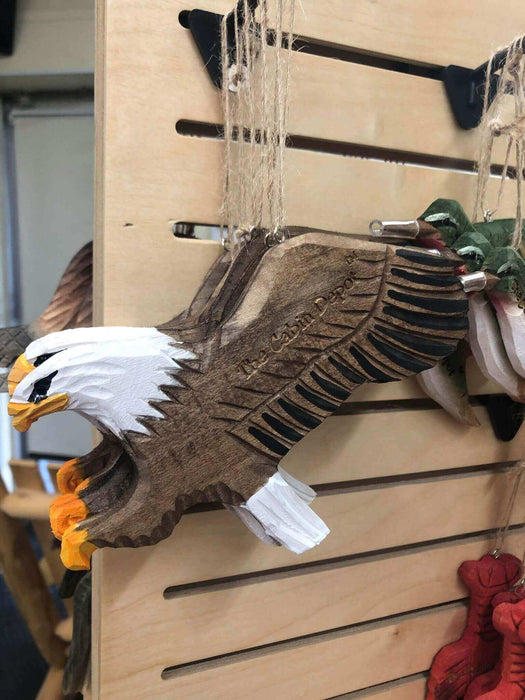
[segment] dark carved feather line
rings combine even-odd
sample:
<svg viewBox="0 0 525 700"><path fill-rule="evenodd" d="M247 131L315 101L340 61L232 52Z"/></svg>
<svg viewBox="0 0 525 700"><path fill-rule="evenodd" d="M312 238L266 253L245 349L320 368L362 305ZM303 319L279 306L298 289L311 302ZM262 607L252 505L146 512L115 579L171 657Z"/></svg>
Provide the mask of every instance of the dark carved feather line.
<svg viewBox="0 0 525 700"><path fill-rule="evenodd" d="M458 313L465 314L468 310L468 300L439 298L434 296L427 297L419 296L415 294L408 294L391 289L388 293L388 297L405 304L430 311L435 313L450 314Z"/></svg>
<svg viewBox="0 0 525 700"><path fill-rule="evenodd" d="M341 401L345 400L350 396L350 392L343 389L332 382L326 379L321 376L316 372L312 370L310 373L310 375L319 386L323 390L332 397Z"/></svg>
<svg viewBox="0 0 525 700"><path fill-rule="evenodd" d="M337 336L330 335L326 334L312 333L308 333L309 338L316 338L322 340L334 340L338 341L343 337L339 335ZM317 352L319 351L317 348Z"/></svg>
<svg viewBox="0 0 525 700"><path fill-rule="evenodd" d="M349 381L356 384L361 384L365 382L366 378L360 375L352 369L338 360L337 361L333 355L328 358L328 360L340 373L344 377Z"/></svg>
<svg viewBox="0 0 525 700"><path fill-rule="evenodd" d="M266 412L262 412L262 417L269 426L287 440L294 442L298 442L304 435L304 433L300 433L277 418Z"/></svg>
<svg viewBox="0 0 525 700"><path fill-rule="evenodd" d="M326 400L320 396L314 393L300 384L297 384L295 388L299 394L313 405L323 410L323 411L332 412L336 410L338 406Z"/></svg>
<svg viewBox="0 0 525 700"><path fill-rule="evenodd" d="M450 269L451 265L451 261L445 257L410 249L396 249L396 255L410 261L427 267L446 268Z"/></svg>
<svg viewBox="0 0 525 700"><path fill-rule="evenodd" d="M441 317L407 310L389 305L384 307L384 313L410 325L436 330L468 330L468 317L464 316L460 316L456 318L448 316Z"/></svg>
<svg viewBox="0 0 525 700"><path fill-rule="evenodd" d="M317 348L310 346L294 346L293 350L307 351L305 352L317 353L319 352L319 348Z"/></svg>
<svg viewBox="0 0 525 700"><path fill-rule="evenodd" d="M281 456L285 456L289 450L287 447L267 433L255 427L251 426L248 428L248 432L254 437L262 444L273 452Z"/></svg>
<svg viewBox="0 0 525 700"><path fill-rule="evenodd" d="M420 274L401 268L392 268L392 274L405 280L420 285L432 287L446 287L448 286L457 288L458 284L457 277L446 275L441 276L428 274Z"/></svg>
<svg viewBox="0 0 525 700"><path fill-rule="evenodd" d="M287 414L308 429L313 429L322 423L320 420L302 408L282 398L278 398L278 403Z"/></svg>
<svg viewBox="0 0 525 700"><path fill-rule="evenodd" d="M372 379L372 381L382 382L399 381L399 378L387 374L383 372L369 361L357 348L351 346L350 352L360 366Z"/></svg>
<svg viewBox="0 0 525 700"><path fill-rule="evenodd" d="M403 368L415 373L421 372L432 367L432 365L426 362L424 362L410 354L401 350L394 345L382 341L375 337L372 333L368 333L368 339L375 348L391 361Z"/></svg>
<svg viewBox="0 0 525 700"><path fill-rule="evenodd" d="M455 345L435 340L427 339L423 337L397 330L383 325L375 324L374 328L382 334L391 338L421 354L440 357L445 357L453 352Z"/></svg>
<svg viewBox="0 0 525 700"><path fill-rule="evenodd" d="M268 393L260 390L257 390L251 387L245 386L241 386L235 385L234 388L240 390L250 393L262 396L268 396Z"/></svg>

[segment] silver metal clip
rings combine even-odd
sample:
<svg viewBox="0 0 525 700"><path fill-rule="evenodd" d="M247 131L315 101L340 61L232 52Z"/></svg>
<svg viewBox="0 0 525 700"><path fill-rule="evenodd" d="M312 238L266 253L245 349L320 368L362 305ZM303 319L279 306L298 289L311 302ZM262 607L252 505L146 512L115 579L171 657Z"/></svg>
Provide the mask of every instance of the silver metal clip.
<svg viewBox="0 0 525 700"><path fill-rule="evenodd" d="M511 590L513 591L518 590L521 588L525 588L525 576L523 576L512 586Z"/></svg>
<svg viewBox="0 0 525 700"><path fill-rule="evenodd" d="M369 227L370 234L375 237L383 237L403 239L416 239L420 231L420 225L417 220L403 221L382 221L377 219L370 222Z"/></svg>
<svg viewBox="0 0 525 700"><path fill-rule="evenodd" d="M465 292L474 292L481 291L486 288L487 283L487 279L486 274L482 271L477 271L464 275L460 275L459 278Z"/></svg>
<svg viewBox="0 0 525 700"><path fill-rule="evenodd" d="M265 236L265 243L269 248L282 243L289 239L290 235L288 229L275 227L273 231L268 231Z"/></svg>

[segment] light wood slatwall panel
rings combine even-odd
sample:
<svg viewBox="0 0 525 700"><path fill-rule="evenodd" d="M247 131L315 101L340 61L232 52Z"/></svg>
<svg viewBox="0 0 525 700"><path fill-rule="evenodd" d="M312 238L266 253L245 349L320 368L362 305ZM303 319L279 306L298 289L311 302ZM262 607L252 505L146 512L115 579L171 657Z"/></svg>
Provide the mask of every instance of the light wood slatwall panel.
<svg viewBox="0 0 525 700"><path fill-rule="evenodd" d="M260 543L224 510L187 515L169 539L152 548L99 552L95 554L93 698L326 698L344 694L356 698L423 698L424 679L418 676L398 683L394 680L426 671L437 648L458 635L464 620L464 609L449 603L465 596L453 572L464 558L477 557L491 547L490 531L502 522L505 498L512 486L504 465L519 456L524 432L511 444L498 443L492 435L484 409L476 408L483 428L466 429L453 423L441 410L404 410L332 417L287 457L286 468L307 482L326 485L314 506L333 531L321 546L301 557ZM218 222L222 143L176 133L178 122L220 122L217 98L188 32L178 22L178 11L193 8L180 1L98 0L96 313L99 322L137 325L161 322L185 307L220 248L214 242L173 240L170 228L174 221ZM287 171L289 222L362 234L371 218L404 218L417 215L435 196L453 196L471 208L474 182L467 163L459 170L451 170L452 159L474 160L477 134L461 132L452 122L442 85L435 80L304 54L295 54L291 130L295 135L387 149L394 160L410 160L405 164L292 149ZM480 1L474 15L469 1L461 0L443 14L442 2L407 0L347 3L343 0L304 0L296 21L298 33L313 40L433 66L453 63L477 66L495 45L508 42L520 28L521 5L512 1L503 18L492 0ZM423 397L415 380L358 390L351 399L362 403ZM469 379L471 393L492 393L498 389L471 367ZM198 7L221 12L232 8L233 2L206 0ZM524 546L523 530L517 530L507 543L517 553ZM523 493L511 521L523 523ZM415 165L424 158L438 157L440 168ZM163 669L175 667L167 680L160 679ZM508 196L501 213L513 213Z"/></svg>
<svg viewBox="0 0 525 700"><path fill-rule="evenodd" d="M485 61L494 49L506 45L516 36L523 32L523 6L520 0L508 0L505 5L505 13L497 12L500 7L495 0L476 0L475 11L471 0L457 0L445 4L440 0L397 0L383 1L357 0L350 5L346 0L330 0L320 3L316 0L300 0L301 9L297 14L295 29L299 35L315 38L326 43L351 47L366 52L407 59L414 63L438 66L456 64L474 68Z"/></svg>
<svg viewBox="0 0 525 700"><path fill-rule="evenodd" d="M521 428L520 437L509 443L503 443L494 437L485 408L475 408L476 413L483 426L478 428L463 426L454 421L443 410L409 411L386 411L347 416L334 416L328 419L315 431L306 436L282 461L284 468L297 476L314 484L391 476L395 474L406 474L516 460L521 456L523 440L525 436L525 425ZM444 450L443 445L453 445L454 449Z"/></svg>
<svg viewBox="0 0 525 700"><path fill-rule="evenodd" d="M115 87L105 91L104 118L104 143L116 145L105 152L106 166L98 175L104 203L99 225L104 231L101 289L105 297L101 315L106 323L129 323L134 325L164 321L187 304L192 294L192 279L201 277L218 252L218 244L173 241L171 226L174 221L217 222L221 188L219 173L223 145L206 139L194 139L176 134L175 123L181 119L217 120L217 98L188 31L179 24L178 12L189 7L181 1L149 3L146 10L137 1L112 4L110 16L119 20L107 22L105 67ZM465 173L374 162L319 153L293 151L288 164L288 210L289 222L363 234L371 218L402 218L419 214L436 195L459 197L466 206L472 206L473 176ZM373 143L379 132L385 131L384 146L396 135L395 147L411 150L410 139L427 143L425 153L455 154L458 142L469 141L469 158L474 154L474 137L453 127L444 95L439 102L437 95L442 86L433 80L434 100L427 112L440 114L441 124L428 124L419 108L418 86L423 79L410 76L401 76L415 81L410 89L406 83L397 103L397 117L394 121L388 100L382 98L382 83L369 90L368 100L378 99L383 112L371 111L368 105L352 107L352 96L360 94L348 77L346 91L341 84L342 99L335 110L331 103L323 113L321 99L317 100L317 121L327 125L325 137L333 132L336 124L340 134L357 143ZM294 112L305 127L300 132L311 126L311 93L306 93ZM314 60L347 71L347 64L309 56L299 59ZM191 76L180 89L165 90L179 75ZM226 2L206 2L201 6L211 10L230 7ZM132 35L135 51L130 51L124 44ZM151 302L161 288L164 293L152 306ZM134 243L132 256L127 254L131 237ZM442 125L446 120L448 126L441 141ZM507 24L509 35L515 30L513 22ZM141 30L136 30L136 17L140 17ZM386 80L388 71L377 71ZM180 289L174 289L173 280L177 279ZM354 110L359 113L354 126L353 114ZM374 127L370 128L370 120L378 120ZM410 109L415 101L419 109Z"/></svg>
<svg viewBox="0 0 525 700"><path fill-rule="evenodd" d="M423 547L415 552L397 554L388 558L370 557L335 564L329 563L279 574L268 573L257 578L193 588L180 588L166 595L174 596L163 601L164 614L159 618L159 581L151 578L135 591L136 597L124 594L110 584L106 601L111 613L103 622L103 627L116 628L131 639L137 626L143 630L142 644L147 647L154 646L159 635L164 641L162 652L157 651L156 662L174 666L283 641L445 603L463 598L466 592L456 576L457 567L466 559L478 558L487 552L491 545L490 539L483 537L450 544ZM125 675L138 676L149 661L143 657L143 648L126 649ZM508 549L519 553L524 536L522 532L508 537ZM106 660L111 664L121 651L120 644L108 648ZM129 617L130 605L139 612ZM124 675L124 665L119 663L119 673ZM230 621L225 625L225 614Z"/></svg>
<svg viewBox="0 0 525 700"><path fill-rule="evenodd" d="M357 691L353 693L344 694L337 696L337 700L344 698L347 700L363 700L367 698L370 700L420 700L424 697L424 693L426 684L426 676L420 675L409 679L405 679L384 684L379 689L362 691Z"/></svg>
<svg viewBox="0 0 525 700"><path fill-rule="evenodd" d="M107 600L110 605L121 596L121 578L133 580L135 585L129 595L138 595L154 587L161 591L170 586L187 584L333 559L488 530L501 524L506 497L511 483L506 474L488 474L406 483L380 488L358 489L329 496L319 496L313 507L333 530L322 544L299 557L286 549L264 545L228 512L222 511L186 516L170 539L152 548L120 551L104 550L102 555L109 568L116 567L122 574L113 581L106 581ZM513 518L515 524L524 521L522 487L521 506L516 507Z"/></svg>
<svg viewBox="0 0 525 700"><path fill-rule="evenodd" d="M150 658L153 672L131 677L116 678L114 682L107 680L107 697L146 698L196 698L210 700L223 700L227 698L245 698L287 700L294 698L315 699L337 694L387 681L397 674L407 675L425 670L429 665L437 647L458 636L465 620L464 606L450 605L432 612L401 616L390 623L354 630L329 633L311 640L292 642L285 648L256 651L234 657L226 662L208 663L190 670L184 670L165 680L160 677L161 668L147 648L142 649L145 658ZM140 687L146 689L142 695Z"/></svg>
<svg viewBox="0 0 525 700"><path fill-rule="evenodd" d="M452 159L476 160L480 134L475 130L460 134L447 110L447 99L444 86L441 81L299 52L294 55L292 74L293 86L290 98L289 132L293 135L353 144L359 144L410 153L431 155ZM222 110L220 104L220 93L211 85L207 74L197 70L192 72L196 79L189 84L181 114L181 120L211 123L222 123ZM495 164L504 161L504 144L496 142ZM194 68L201 57L188 52L188 71ZM407 128L399 129L400 122L405 122Z"/></svg>

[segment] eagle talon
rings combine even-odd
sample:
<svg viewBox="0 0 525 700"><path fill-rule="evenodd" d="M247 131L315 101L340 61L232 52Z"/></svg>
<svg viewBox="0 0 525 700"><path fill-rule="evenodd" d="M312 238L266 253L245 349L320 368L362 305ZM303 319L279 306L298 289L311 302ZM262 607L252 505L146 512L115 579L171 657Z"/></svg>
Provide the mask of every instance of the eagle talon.
<svg viewBox="0 0 525 700"><path fill-rule="evenodd" d="M74 493L67 493L59 496L52 502L49 513L52 532L58 540L62 540L67 530L72 526L85 519L88 515L89 511L85 503Z"/></svg>
<svg viewBox="0 0 525 700"><path fill-rule="evenodd" d="M79 460L75 458L64 463L57 472L56 479L57 477L57 486L60 493L64 495L74 493L77 489L84 479L78 469Z"/></svg>
<svg viewBox="0 0 525 700"><path fill-rule="evenodd" d="M61 560L65 567L71 570L86 570L90 569L90 565L91 557L96 548L92 543L88 541L88 531L84 529L77 529L77 525L73 523L64 533L62 538L61 553Z"/></svg>

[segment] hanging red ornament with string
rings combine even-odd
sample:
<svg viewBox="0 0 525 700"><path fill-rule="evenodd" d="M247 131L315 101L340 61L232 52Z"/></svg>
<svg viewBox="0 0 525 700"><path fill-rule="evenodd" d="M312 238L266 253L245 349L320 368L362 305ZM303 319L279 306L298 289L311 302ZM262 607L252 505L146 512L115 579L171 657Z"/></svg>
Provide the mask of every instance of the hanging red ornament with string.
<svg viewBox="0 0 525 700"><path fill-rule="evenodd" d="M492 623L492 599L496 594L506 591L517 581L521 570L521 561L511 554L489 555L484 556L478 561L466 561L459 567L458 574L470 593L469 609L467 623L460 639L442 648L434 658L429 679L426 700L458 700L464 697L468 687L475 677L494 668L500 656L502 640Z"/></svg>
<svg viewBox="0 0 525 700"><path fill-rule="evenodd" d="M476 677L468 687L464 700L476 700L485 694L497 687L502 675L502 659L501 656L495 667L489 671ZM516 588L496 595L493 599L492 604L494 609L502 603L516 603L525 599L525 585L519 585Z"/></svg>
<svg viewBox="0 0 525 700"><path fill-rule="evenodd" d="M514 603L506 602L500 604L494 609L493 621L496 629L504 638L501 662L501 677L495 689L480 696L478 700L523 700L525 696L525 599Z"/></svg>

